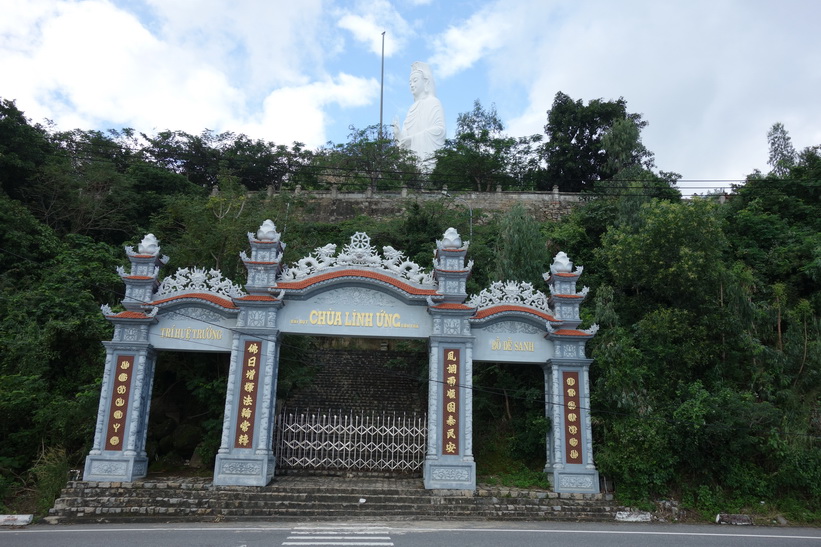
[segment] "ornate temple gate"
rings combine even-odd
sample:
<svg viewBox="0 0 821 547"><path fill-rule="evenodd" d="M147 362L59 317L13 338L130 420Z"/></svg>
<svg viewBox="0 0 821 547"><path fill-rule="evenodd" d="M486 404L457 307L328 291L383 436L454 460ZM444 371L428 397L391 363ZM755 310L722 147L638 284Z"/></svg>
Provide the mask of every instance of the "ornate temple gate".
<svg viewBox="0 0 821 547"><path fill-rule="evenodd" d="M561 492L599 492L598 476L593 460L589 402L589 364L583 348L596 330L579 331L579 306L587 292L575 290L581 272L560 252L546 277L551 297L525 283L498 282L467 301L466 282L473 265L465 260L470 242L463 243L455 229L449 228L436 246L433 272L427 273L390 246L378 253L365 233L356 233L337 255L336 245L326 245L287 268L282 263L284 244L272 221L266 220L256 233L248 233L251 256L240 253L249 275L244 290L214 270L182 269L158 283L159 268L168 262L151 234L135 250L126 247L132 271L118 270L127 288L121 313L104 306L103 313L116 327L113 339L106 343L107 353L93 446L86 460L85 481L131 481L147 474L145 443L156 352L160 350L231 352L221 444L215 461L214 484L260 486L272 480L276 462L273 448L276 390L281 335L285 333L328 336L429 339L429 385L426 446L422 469L426 489L476 489L476 467L473 455L472 382L474 361L537 364L545 370L545 409L554 426L548 435L546 471L553 474L554 490Z"/></svg>

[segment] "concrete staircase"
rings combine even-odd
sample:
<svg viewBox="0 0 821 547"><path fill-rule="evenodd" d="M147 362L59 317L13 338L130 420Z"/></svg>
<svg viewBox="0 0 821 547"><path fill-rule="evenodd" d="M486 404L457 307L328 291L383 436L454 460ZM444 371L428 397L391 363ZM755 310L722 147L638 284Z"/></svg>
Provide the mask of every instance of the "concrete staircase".
<svg viewBox="0 0 821 547"><path fill-rule="evenodd" d="M277 478L267 487L216 487L207 478L151 478L131 483L94 483L79 481L69 482L46 519L50 523L102 522L259 520L264 521L387 520L544 520L567 521L613 521L618 508L609 495L559 494L547 491L481 486L475 491L430 491L423 488L421 478L313 477L285 475Z"/></svg>

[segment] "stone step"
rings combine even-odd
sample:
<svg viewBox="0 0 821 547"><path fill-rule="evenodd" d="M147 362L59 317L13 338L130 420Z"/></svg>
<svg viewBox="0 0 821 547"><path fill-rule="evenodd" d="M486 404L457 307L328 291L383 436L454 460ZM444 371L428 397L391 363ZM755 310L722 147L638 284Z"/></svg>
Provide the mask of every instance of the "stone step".
<svg viewBox="0 0 821 547"><path fill-rule="evenodd" d="M613 520L620 509L608 496L557 493L539 490L481 487L475 491L433 491L423 489L420 479L364 479L338 480L326 478L278 477L271 485L264 487L215 487L207 479L183 479L170 481L144 480L131 483L90 483L75 481L68 484L50 512L49 522L180 520L336 520L353 519L392 520L425 519L485 519L599 521Z"/></svg>

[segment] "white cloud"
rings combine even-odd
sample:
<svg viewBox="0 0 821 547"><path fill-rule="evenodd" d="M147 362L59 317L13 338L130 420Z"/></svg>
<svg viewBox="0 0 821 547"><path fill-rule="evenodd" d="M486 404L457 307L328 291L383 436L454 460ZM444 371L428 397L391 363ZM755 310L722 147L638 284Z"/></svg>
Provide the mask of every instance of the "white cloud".
<svg viewBox="0 0 821 547"><path fill-rule="evenodd" d="M381 57L382 47L382 32L386 31L385 48L385 56L390 57L406 47L407 42L412 33L412 29L398 11L386 0L359 0L353 9L341 10L337 24L341 28L350 32L355 40L365 45L368 51Z"/></svg>
<svg viewBox="0 0 821 547"><path fill-rule="evenodd" d="M646 146L656 153L658 167L695 179L739 179L757 167L766 168L766 132L769 125L791 113L798 118L796 126L788 127L795 142L807 133L806 126L821 120L821 104L814 97L821 81L817 60L821 54L821 41L815 39L808 49L807 37L817 33L811 26L820 9L794 3L789 8L768 3L734 2L663 3L594 1L577 4L555 3L551 6L524 1L503 3L508 9L502 15L517 33L487 57L491 80L498 82L495 91L503 95L507 89L526 88L529 103L507 122L511 134L541 133L556 91L563 91L575 99L626 99L629 111L642 113L650 124L643 134ZM522 17L524 5L541 5L544 17ZM799 73L803 84L795 85Z"/></svg>
<svg viewBox="0 0 821 547"><path fill-rule="evenodd" d="M376 80L359 78L346 74L340 74L337 78L295 87L284 87L273 92L264 100L263 113L259 120L245 123L241 131L256 137L264 135L266 139L279 143L302 142L312 148L326 143L326 129L328 121L325 112L326 105L334 104L344 107L356 107L371 103L379 94L379 84Z"/></svg>
<svg viewBox="0 0 821 547"><path fill-rule="evenodd" d="M510 5L507 1L481 10L469 18L460 26L449 26L446 31L436 38L434 45L435 52L430 61L436 67L436 71L441 77L446 78L470 67L490 52L502 47L506 41L517 37L518 33L514 31L513 20L509 16Z"/></svg>
<svg viewBox="0 0 821 547"><path fill-rule="evenodd" d="M143 128L161 126L192 130L225 124L232 114L241 108L243 94L230 84L221 72L188 52L170 47L153 36L131 15L115 8L108 2L91 0L82 2L60 2L39 21L37 34L28 50L5 55L0 63L3 72L14 75L2 93L21 98L22 106L30 116L40 115L51 118L62 128L95 127L106 121Z"/></svg>

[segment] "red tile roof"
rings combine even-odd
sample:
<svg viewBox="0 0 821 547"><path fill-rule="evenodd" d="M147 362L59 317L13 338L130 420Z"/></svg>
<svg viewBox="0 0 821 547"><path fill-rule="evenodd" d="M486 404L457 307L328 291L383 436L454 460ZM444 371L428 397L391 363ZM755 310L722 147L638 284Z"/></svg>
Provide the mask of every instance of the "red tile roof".
<svg viewBox="0 0 821 547"><path fill-rule="evenodd" d="M114 314L106 316L110 318L127 319L145 319L149 317L145 313L141 312L128 311L124 311Z"/></svg>
<svg viewBox="0 0 821 547"><path fill-rule="evenodd" d="M591 336L591 334L583 331L572 329L560 329L553 332L553 334L563 336Z"/></svg>
<svg viewBox="0 0 821 547"><path fill-rule="evenodd" d="M412 295L431 296L438 295L435 289L421 289L398 280L388 275L372 271L362 270L341 270L322 274L315 275L302 280L290 282L277 282L276 289L301 290L316 284L333 279L342 278L368 278L386 283L398 288Z"/></svg>
<svg viewBox="0 0 821 547"><path fill-rule="evenodd" d="M182 299L193 299L204 300L228 309L236 309L236 307L231 300L208 293L187 293L155 301L150 304L153 305L158 305L172 301Z"/></svg>
<svg viewBox="0 0 821 547"><path fill-rule="evenodd" d="M485 308L476 313L473 319L483 319L499 313L511 311L529 313L540 317L549 321L557 321L554 317L543 311L529 307L513 305L506 305L506 304Z"/></svg>
<svg viewBox="0 0 821 547"><path fill-rule="evenodd" d="M444 309L465 310L471 310L475 308L468 306L464 304L456 303L449 303L441 303L432 307L438 309Z"/></svg>
<svg viewBox="0 0 821 547"><path fill-rule="evenodd" d="M243 301L277 301L277 299L271 296L265 295L247 295L234 300Z"/></svg>
<svg viewBox="0 0 821 547"><path fill-rule="evenodd" d="M148 276L126 275L123 279L142 280L152 280L155 278L151 276Z"/></svg>

